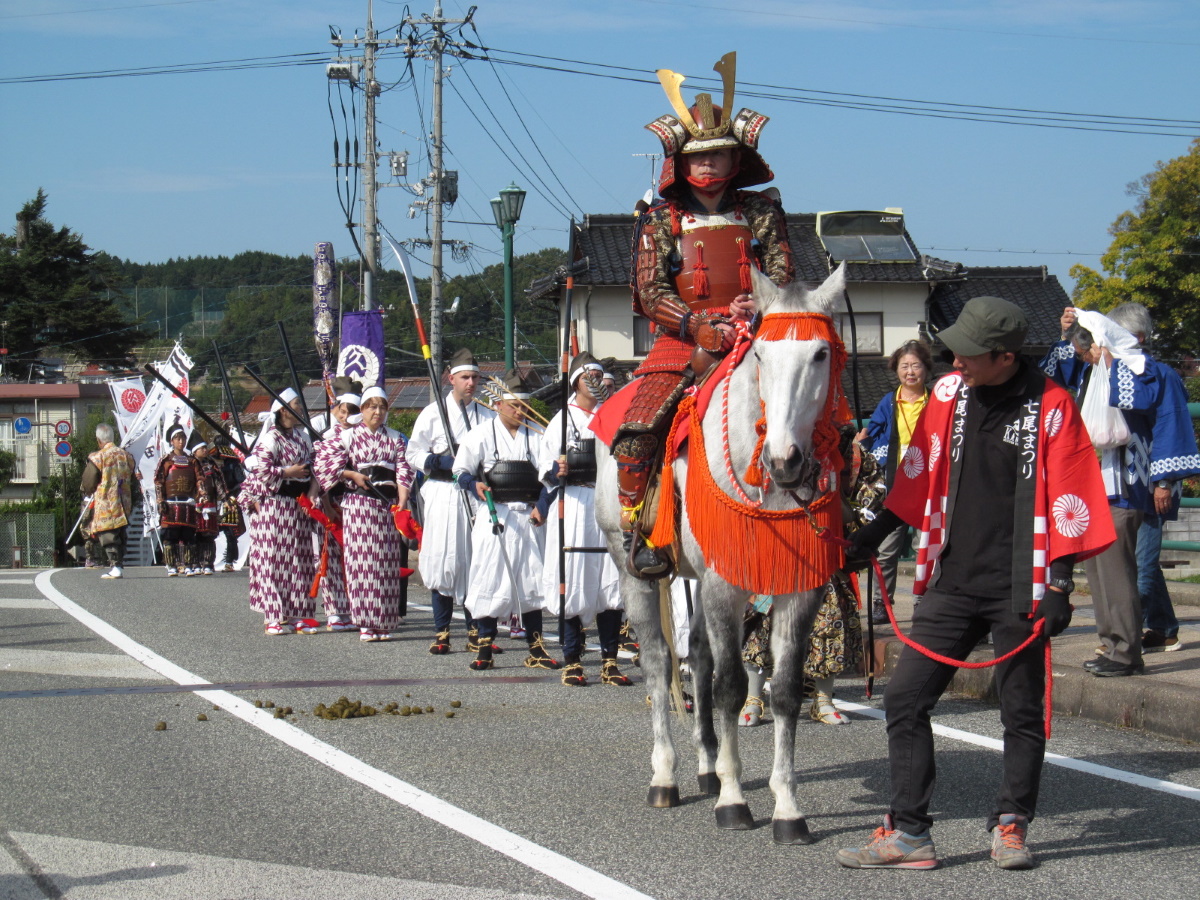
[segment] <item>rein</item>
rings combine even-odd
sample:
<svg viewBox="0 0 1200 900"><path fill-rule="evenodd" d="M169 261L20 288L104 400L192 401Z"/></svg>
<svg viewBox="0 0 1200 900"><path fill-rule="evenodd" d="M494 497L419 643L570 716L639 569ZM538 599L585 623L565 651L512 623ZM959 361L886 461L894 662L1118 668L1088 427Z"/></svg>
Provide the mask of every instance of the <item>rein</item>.
<svg viewBox="0 0 1200 900"><path fill-rule="evenodd" d="M891 598L887 591L881 566L876 555L872 555L871 562L875 576L879 584L881 600L895 634L904 645L939 663L962 669L983 669L997 666L1014 658L1044 636L1045 620L1041 619L1035 622L1030 636L1012 651L993 659L973 662L955 659L936 652L918 643L902 632L896 619ZM1047 739L1051 738L1053 707L1053 675L1051 642L1045 638L1044 645L1045 685L1044 706L1044 732ZM851 546L850 541L828 533L820 533L821 538L844 549Z"/></svg>

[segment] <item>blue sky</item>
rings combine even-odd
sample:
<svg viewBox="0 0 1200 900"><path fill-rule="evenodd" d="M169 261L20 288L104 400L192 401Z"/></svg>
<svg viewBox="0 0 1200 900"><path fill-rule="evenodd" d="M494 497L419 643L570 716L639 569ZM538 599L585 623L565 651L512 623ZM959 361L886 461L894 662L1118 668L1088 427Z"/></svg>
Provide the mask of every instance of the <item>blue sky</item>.
<svg viewBox="0 0 1200 900"><path fill-rule="evenodd" d="M1124 187L1167 159L1186 153L1200 117L1194 69L1200 54L1200 4L1187 0L1028 0L797 2L778 0L479 0L470 39L495 49L494 58L645 80L660 66L686 73L685 98L716 85L699 82L723 53L737 49L739 82L815 92L807 98L895 105L895 100L1192 122L1185 128L1137 125L1138 134L1009 125L889 113L741 94L734 101L771 117L760 143L788 211L904 207L910 232L923 252L973 265L1046 265L1067 284L1073 262L1097 266L1112 221L1133 203ZM78 231L90 246L138 262L255 250L308 255L315 241L330 240L343 257L352 251L335 189L333 138L324 62L331 24L348 36L365 27L367 0L0 0L0 231L40 186L49 193L49 219ZM512 180L531 191L516 236L517 253L566 244L568 214L627 212L648 186L656 138L642 126L670 109L659 85L482 61L453 61L445 96L446 165L460 172L460 199L448 219L491 222L489 199ZM409 80L403 60L395 56L380 62L379 124L381 150L409 151L412 180L426 173L422 117L429 115L431 68L417 59ZM13 83L13 78L282 56L318 64L180 74ZM500 237L494 225L448 224L445 235L471 244L468 262L447 264L451 275L500 261ZM394 186L381 192L380 219L396 238L424 237L424 217L407 218L411 195ZM375 27L394 30L408 10L431 13L434 3L375 1ZM444 14L461 18L469 4L444 0ZM340 101L333 93L336 128L343 129ZM505 121L507 137L491 119L489 109Z"/></svg>

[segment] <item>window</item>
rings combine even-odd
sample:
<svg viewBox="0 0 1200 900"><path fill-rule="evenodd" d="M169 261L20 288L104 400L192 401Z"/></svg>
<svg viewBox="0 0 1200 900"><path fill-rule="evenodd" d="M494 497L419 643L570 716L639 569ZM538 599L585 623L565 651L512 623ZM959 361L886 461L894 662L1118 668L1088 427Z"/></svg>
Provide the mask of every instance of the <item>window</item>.
<svg viewBox="0 0 1200 900"><path fill-rule="evenodd" d="M650 329L650 320L640 316L635 316L633 323L633 356L642 357L647 356L655 338Z"/></svg>
<svg viewBox="0 0 1200 900"><path fill-rule="evenodd" d="M837 329L847 348L847 352L852 352L851 341L852 334L857 336L857 353L861 356L883 356L883 312L867 312L854 314L854 330L851 329L850 314L838 314L837 319Z"/></svg>

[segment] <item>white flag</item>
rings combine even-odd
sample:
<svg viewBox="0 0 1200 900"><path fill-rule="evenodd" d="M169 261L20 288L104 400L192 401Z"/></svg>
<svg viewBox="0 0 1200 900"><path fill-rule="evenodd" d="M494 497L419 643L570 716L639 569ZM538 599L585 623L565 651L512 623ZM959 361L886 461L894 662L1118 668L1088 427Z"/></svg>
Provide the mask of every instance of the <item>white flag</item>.
<svg viewBox="0 0 1200 900"><path fill-rule="evenodd" d="M136 418L138 413L145 404L147 397L144 385L140 377L134 377L108 382L114 405L120 440L123 441L126 433Z"/></svg>

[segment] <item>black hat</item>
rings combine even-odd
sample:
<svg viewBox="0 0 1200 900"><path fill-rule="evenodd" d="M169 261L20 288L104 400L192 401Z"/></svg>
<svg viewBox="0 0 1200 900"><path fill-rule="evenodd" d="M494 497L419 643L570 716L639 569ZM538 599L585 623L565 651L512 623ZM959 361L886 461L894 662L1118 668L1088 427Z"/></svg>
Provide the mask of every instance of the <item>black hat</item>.
<svg viewBox="0 0 1200 900"><path fill-rule="evenodd" d="M187 435L186 431L182 425L178 423L175 423L168 428L166 434L166 439L169 443L177 433L185 437L185 441Z"/></svg>
<svg viewBox="0 0 1200 900"><path fill-rule="evenodd" d="M339 403L346 403L356 406L360 405L360 396L362 392L362 383L343 375L332 378L332 385L335 401Z"/></svg>
<svg viewBox="0 0 1200 900"><path fill-rule="evenodd" d="M573 386L578 378L587 370L591 370L602 376L604 370L602 366L591 353L584 351L576 355L570 364L568 383Z"/></svg>
<svg viewBox="0 0 1200 900"><path fill-rule="evenodd" d="M451 357L449 363L449 374L453 375L459 372L466 371L470 371L479 372L479 367L471 350L465 347L457 350Z"/></svg>
<svg viewBox="0 0 1200 900"><path fill-rule="evenodd" d="M992 351L1017 353L1023 346L1028 329L1028 321L1023 311L1011 302L998 297L983 296L970 299L966 304L953 324L938 333L938 338L954 354L965 357L978 356Z"/></svg>
<svg viewBox="0 0 1200 900"><path fill-rule="evenodd" d="M507 371L503 379L506 390L499 400L506 400L514 399L519 400L529 400L532 394L532 390L525 379L521 375L519 370L514 369Z"/></svg>
<svg viewBox="0 0 1200 900"><path fill-rule="evenodd" d="M187 449L190 453L194 453L198 449L208 447L208 443L198 429L193 431L187 443Z"/></svg>

